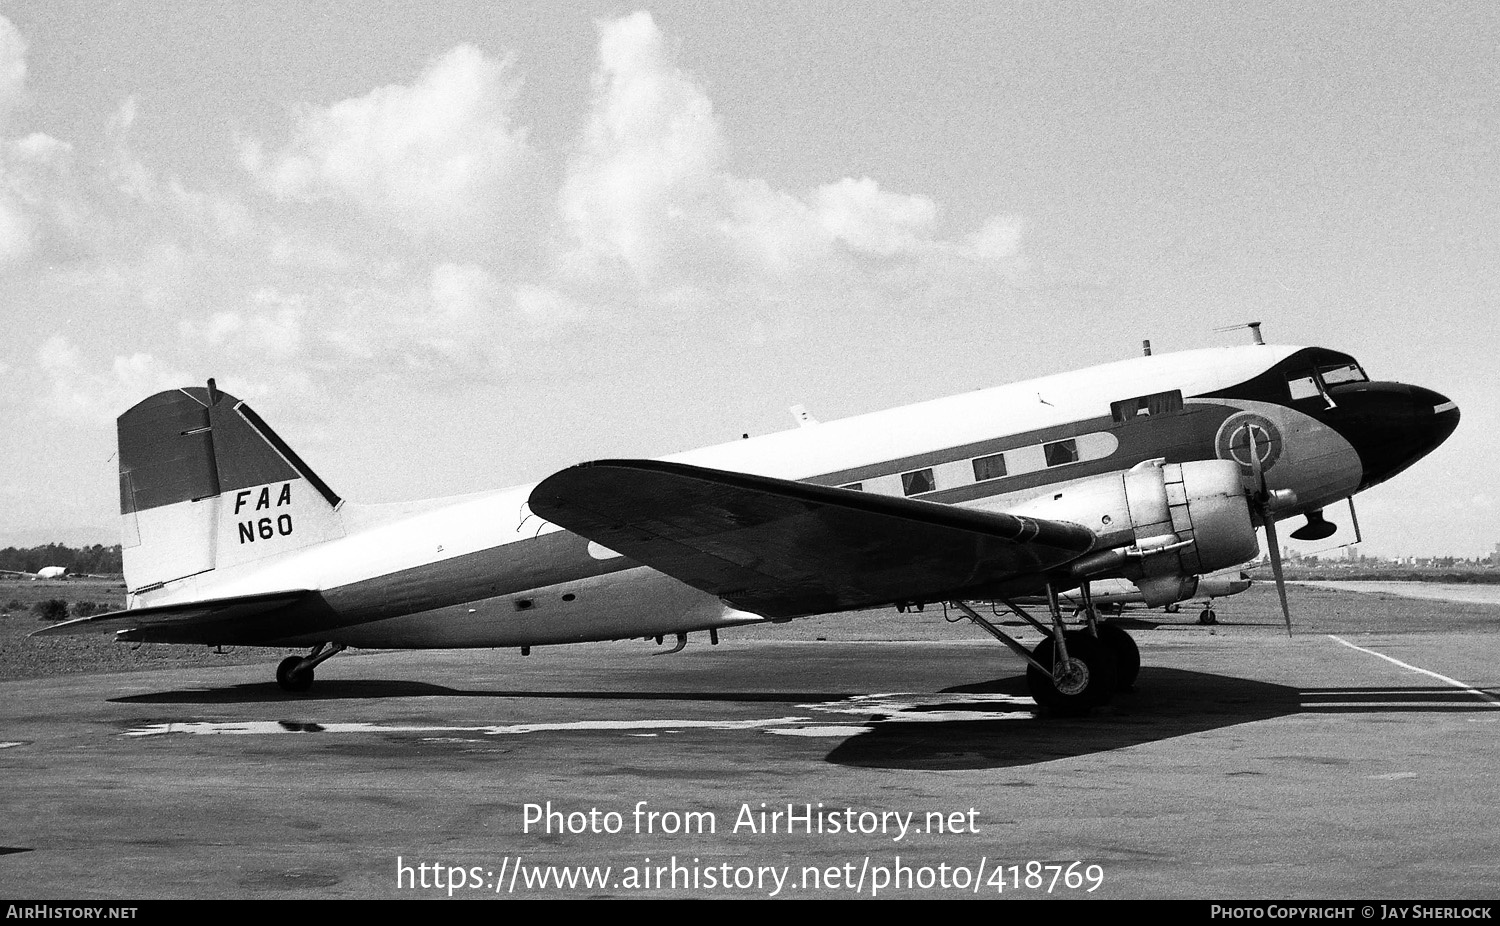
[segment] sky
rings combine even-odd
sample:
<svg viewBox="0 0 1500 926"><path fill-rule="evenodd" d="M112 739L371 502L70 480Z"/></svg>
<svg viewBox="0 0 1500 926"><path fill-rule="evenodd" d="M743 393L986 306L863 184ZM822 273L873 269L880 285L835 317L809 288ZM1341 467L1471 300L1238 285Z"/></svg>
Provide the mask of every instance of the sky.
<svg viewBox="0 0 1500 926"><path fill-rule="evenodd" d="M898 2L305 2L49 1L0 4L0 545L119 542L114 418L153 392L207 381L249 402L338 493L360 502L442 496L523 483L585 458L660 455L793 426L794 403L827 420L1136 355L1147 337L1157 352L1248 342L1247 332L1215 329L1259 320L1270 343L1326 346L1354 354L1372 376L1435 388L1461 405L1460 429L1428 459L1357 500L1367 555L1484 555L1500 544L1500 362L1500 6L1492 3ZM1303 552L1335 547L1348 530Z"/></svg>

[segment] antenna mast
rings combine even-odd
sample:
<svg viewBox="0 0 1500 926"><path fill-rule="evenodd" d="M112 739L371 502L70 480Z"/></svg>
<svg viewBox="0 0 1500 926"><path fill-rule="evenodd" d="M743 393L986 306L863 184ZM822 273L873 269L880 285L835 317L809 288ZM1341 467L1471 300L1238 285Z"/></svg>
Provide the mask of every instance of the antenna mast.
<svg viewBox="0 0 1500 926"><path fill-rule="evenodd" d="M1253 344L1263 346L1265 343L1262 337L1260 328L1262 323L1259 321L1253 321L1244 324L1221 327L1214 330L1220 332L1224 332L1248 328L1252 332Z"/></svg>

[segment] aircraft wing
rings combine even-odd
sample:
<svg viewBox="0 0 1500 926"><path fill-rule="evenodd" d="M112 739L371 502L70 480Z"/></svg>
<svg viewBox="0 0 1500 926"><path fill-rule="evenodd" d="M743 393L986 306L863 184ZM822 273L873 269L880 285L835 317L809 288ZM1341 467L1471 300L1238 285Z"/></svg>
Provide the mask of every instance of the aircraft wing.
<svg viewBox="0 0 1500 926"><path fill-rule="evenodd" d="M1044 572L1089 551L1097 538L1087 528L1070 523L959 508L941 504L658 461L606 459L555 472L531 492L529 509L547 520L728 602L732 607L769 617L788 617L914 601L964 597L965 592Z"/></svg>
<svg viewBox="0 0 1500 926"><path fill-rule="evenodd" d="M29 636L124 632L140 630L195 633L215 626L274 611L299 601L312 593L308 590L288 590L130 609L73 619L35 631Z"/></svg>

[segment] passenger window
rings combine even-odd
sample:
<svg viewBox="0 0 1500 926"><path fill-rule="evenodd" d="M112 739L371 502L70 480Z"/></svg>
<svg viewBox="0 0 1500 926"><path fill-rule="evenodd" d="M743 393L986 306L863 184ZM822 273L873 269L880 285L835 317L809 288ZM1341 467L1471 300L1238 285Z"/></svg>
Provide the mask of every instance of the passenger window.
<svg viewBox="0 0 1500 926"><path fill-rule="evenodd" d="M974 459L972 462L975 480L984 481L1003 477L1007 475L1007 469L1004 454L996 454Z"/></svg>
<svg viewBox="0 0 1500 926"><path fill-rule="evenodd" d="M1076 441L1071 439L1045 444L1043 448L1047 466L1049 467L1067 464L1078 460Z"/></svg>
<svg viewBox="0 0 1500 926"><path fill-rule="evenodd" d="M902 474L903 491L906 497L933 491L935 487L932 468L923 469Z"/></svg>

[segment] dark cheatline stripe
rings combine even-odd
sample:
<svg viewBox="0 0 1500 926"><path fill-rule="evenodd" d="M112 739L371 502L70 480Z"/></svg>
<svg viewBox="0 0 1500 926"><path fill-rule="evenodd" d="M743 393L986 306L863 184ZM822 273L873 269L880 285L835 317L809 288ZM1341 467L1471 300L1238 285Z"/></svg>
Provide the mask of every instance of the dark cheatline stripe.
<svg viewBox="0 0 1500 926"><path fill-rule="evenodd" d="M212 621L201 626L151 627L125 632L122 638L135 641L237 645L274 645L279 640L296 638L396 617L484 600L528 593L542 587L576 581L641 567L639 563L624 556L600 561L586 554L587 541L571 532L560 531L382 575L309 594L295 604L251 618L227 622Z"/></svg>
<svg viewBox="0 0 1500 926"><path fill-rule="evenodd" d="M881 463L819 475L806 481L817 485L836 486L1010 451L1091 433L1111 433L1119 444L1110 456L941 489L918 496L921 500L952 504L1041 487L1056 483L1124 470L1148 459L1163 458L1169 464L1216 458L1214 440L1219 427L1236 409L1226 405L1199 402L1186 404L1180 411L1153 417L1141 417L1117 424L1110 418L1092 418Z"/></svg>

